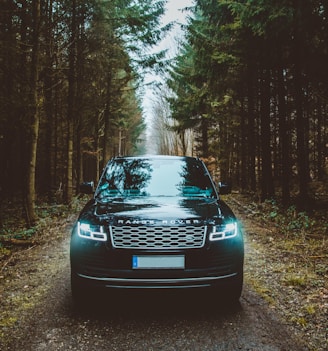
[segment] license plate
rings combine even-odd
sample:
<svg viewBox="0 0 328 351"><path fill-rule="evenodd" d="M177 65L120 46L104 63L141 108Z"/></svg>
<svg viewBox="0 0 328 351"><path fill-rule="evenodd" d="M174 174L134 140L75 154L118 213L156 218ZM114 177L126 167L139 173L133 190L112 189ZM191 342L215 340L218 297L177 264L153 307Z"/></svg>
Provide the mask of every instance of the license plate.
<svg viewBox="0 0 328 351"><path fill-rule="evenodd" d="M149 256L132 256L132 268L135 269L184 269L185 265L185 259L184 255L164 255L156 256L153 255Z"/></svg>

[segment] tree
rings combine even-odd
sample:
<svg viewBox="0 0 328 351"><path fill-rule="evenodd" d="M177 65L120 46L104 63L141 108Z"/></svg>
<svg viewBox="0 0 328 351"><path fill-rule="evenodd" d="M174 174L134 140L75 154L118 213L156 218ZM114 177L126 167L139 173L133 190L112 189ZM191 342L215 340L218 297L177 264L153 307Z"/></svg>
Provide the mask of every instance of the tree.
<svg viewBox="0 0 328 351"><path fill-rule="evenodd" d="M35 0L33 3L33 14L32 51L31 58L30 81L30 105L28 111L29 124L28 125L28 133L29 141L28 145L27 162L28 165L27 172L26 201L26 210L27 222L29 226L33 225L36 221L35 204L35 177L36 167L37 149L39 130L39 96L38 92L39 76L40 36L40 0Z"/></svg>
<svg viewBox="0 0 328 351"><path fill-rule="evenodd" d="M110 150L106 157L114 156L119 152L138 152L145 127L142 117L139 98L136 91L143 77L138 67L149 68L162 65L163 53L149 55L144 53L146 48L155 44L167 29L161 30L159 17L163 14L165 1L144 1L120 0L110 1L96 0L86 1L82 0L66 1L47 0L42 2L29 0L13 1L6 0L1 3L0 40L0 100L3 108L0 112L0 140L1 146L0 157L3 167L0 177L1 198L18 196L24 201L28 225L32 225L36 217L35 207L36 195L46 195L49 200L70 202L76 186L84 177L84 173L93 178L97 176L104 161L101 157L103 148L109 144ZM110 122L106 137L104 131L105 123ZM28 184L21 185L22 174Z"/></svg>
<svg viewBox="0 0 328 351"><path fill-rule="evenodd" d="M322 152L327 133L322 122L326 121L327 101L322 99L327 83L326 71L323 61L328 55L322 45L327 42L327 34L322 29L327 27L327 4L323 1L278 1L274 2L256 1L210 1L196 0L194 11L194 17L189 23L186 43L178 54L168 83L175 94L171 105L173 118L177 120L182 129L188 125L200 133L201 123L196 123L196 117L207 123L206 132L198 141L203 149L208 151L218 159L221 174L230 175L232 180L244 189L258 193L262 201L274 197L277 190L274 185L280 183L282 202L289 205L292 184L297 178L300 208L308 204L308 182L320 172L322 180Z"/></svg>

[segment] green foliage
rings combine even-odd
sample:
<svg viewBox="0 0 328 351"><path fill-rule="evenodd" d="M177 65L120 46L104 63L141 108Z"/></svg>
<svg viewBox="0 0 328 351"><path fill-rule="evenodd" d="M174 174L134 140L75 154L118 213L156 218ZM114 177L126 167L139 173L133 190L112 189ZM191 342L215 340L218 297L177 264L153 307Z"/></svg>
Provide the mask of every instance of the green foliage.
<svg viewBox="0 0 328 351"><path fill-rule="evenodd" d="M293 18L293 8L283 1L279 2L271 2L258 0L258 1L248 0L244 2L238 1L227 1L228 5L232 12L236 17L236 19L243 27L248 28L257 36L264 37L277 35L280 32L284 32L291 22Z"/></svg>
<svg viewBox="0 0 328 351"><path fill-rule="evenodd" d="M316 224L316 220L311 217L308 213L302 211L298 212L295 206L291 206L285 210L282 209L280 204L273 200L269 201L266 201L266 205L270 208L268 212L265 216L275 223L281 232L286 234L286 235L294 233L295 235L301 234L312 229Z"/></svg>
<svg viewBox="0 0 328 351"><path fill-rule="evenodd" d="M36 228L34 227L26 229L16 232L15 233L15 234L10 237L14 237L12 238L17 239L27 240L33 237L33 236L36 232Z"/></svg>
<svg viewBox="0 0 328 351"><path fill-rule="evenodd" d="M0 234L0 256L10 256L15 245L28 245L36 243L41 239L42 241L42 234L43 230L49 230L50 222L54 221L58 218L66 217L72 213L78 213L84 205L88 199L87 195L80 197L74 197L70 206L64 205L57 205L44 203L40 204L36 209L38 220L35 226L28 228L23 218L17 212L18 204L14 201L11 208L8 207L3 210L3 223Z"/></svg>
<svg viewBox="0 0 328 351"><path fill-rule="evenodd" d="M9 257L11 254L11 250L7 249L9 248L3 247L3 243L2 245L0 241L0 259L3 259L5 257Z"/></svg>
<svg viewBox="0 0 328 351"><path fill-rule="evenodd" d="M297 316L298 317L292 317L290 318L291 322L295 323L299 325L304 328L308 325L308 323L305 317L301 317Z"/></svg>

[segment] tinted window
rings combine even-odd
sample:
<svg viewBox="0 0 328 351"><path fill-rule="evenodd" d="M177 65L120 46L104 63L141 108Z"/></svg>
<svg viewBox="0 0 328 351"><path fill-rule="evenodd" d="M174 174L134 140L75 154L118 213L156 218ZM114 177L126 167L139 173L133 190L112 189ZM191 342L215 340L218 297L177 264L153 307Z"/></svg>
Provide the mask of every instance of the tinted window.
<svg viewBox="0 0 328 351"><path fill-rule="evenodd" d="M195 197L213 196L215 193L209 176L204 168L202 163L193 159L117 159L110 162L101 180L96 193L97 200L106 201L113 197L148 196L174 196Z"/></svg>

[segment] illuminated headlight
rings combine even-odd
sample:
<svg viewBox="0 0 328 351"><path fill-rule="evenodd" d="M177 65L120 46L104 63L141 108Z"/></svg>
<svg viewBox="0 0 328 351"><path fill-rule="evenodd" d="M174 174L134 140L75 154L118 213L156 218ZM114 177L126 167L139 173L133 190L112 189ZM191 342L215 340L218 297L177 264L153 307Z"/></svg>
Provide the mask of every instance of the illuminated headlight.
<svg viewBox="0 0 328 351"><path fill-rule="evenodd" d="M232 238L236 236L237 236L238 230L236 221L231 223L228 223L224 225L221 225L213 226L212 232L210 234L210 241L214 241Z"/></svg>
<svg viewBox="0 0 328 351"><path fill-rule="evenodd" d="M81 238L99 241L107 241L107 235L104 231L104 230L103 226L95 225L91 225L87 223L82 223L78 222L78 234Z"/></svg>

